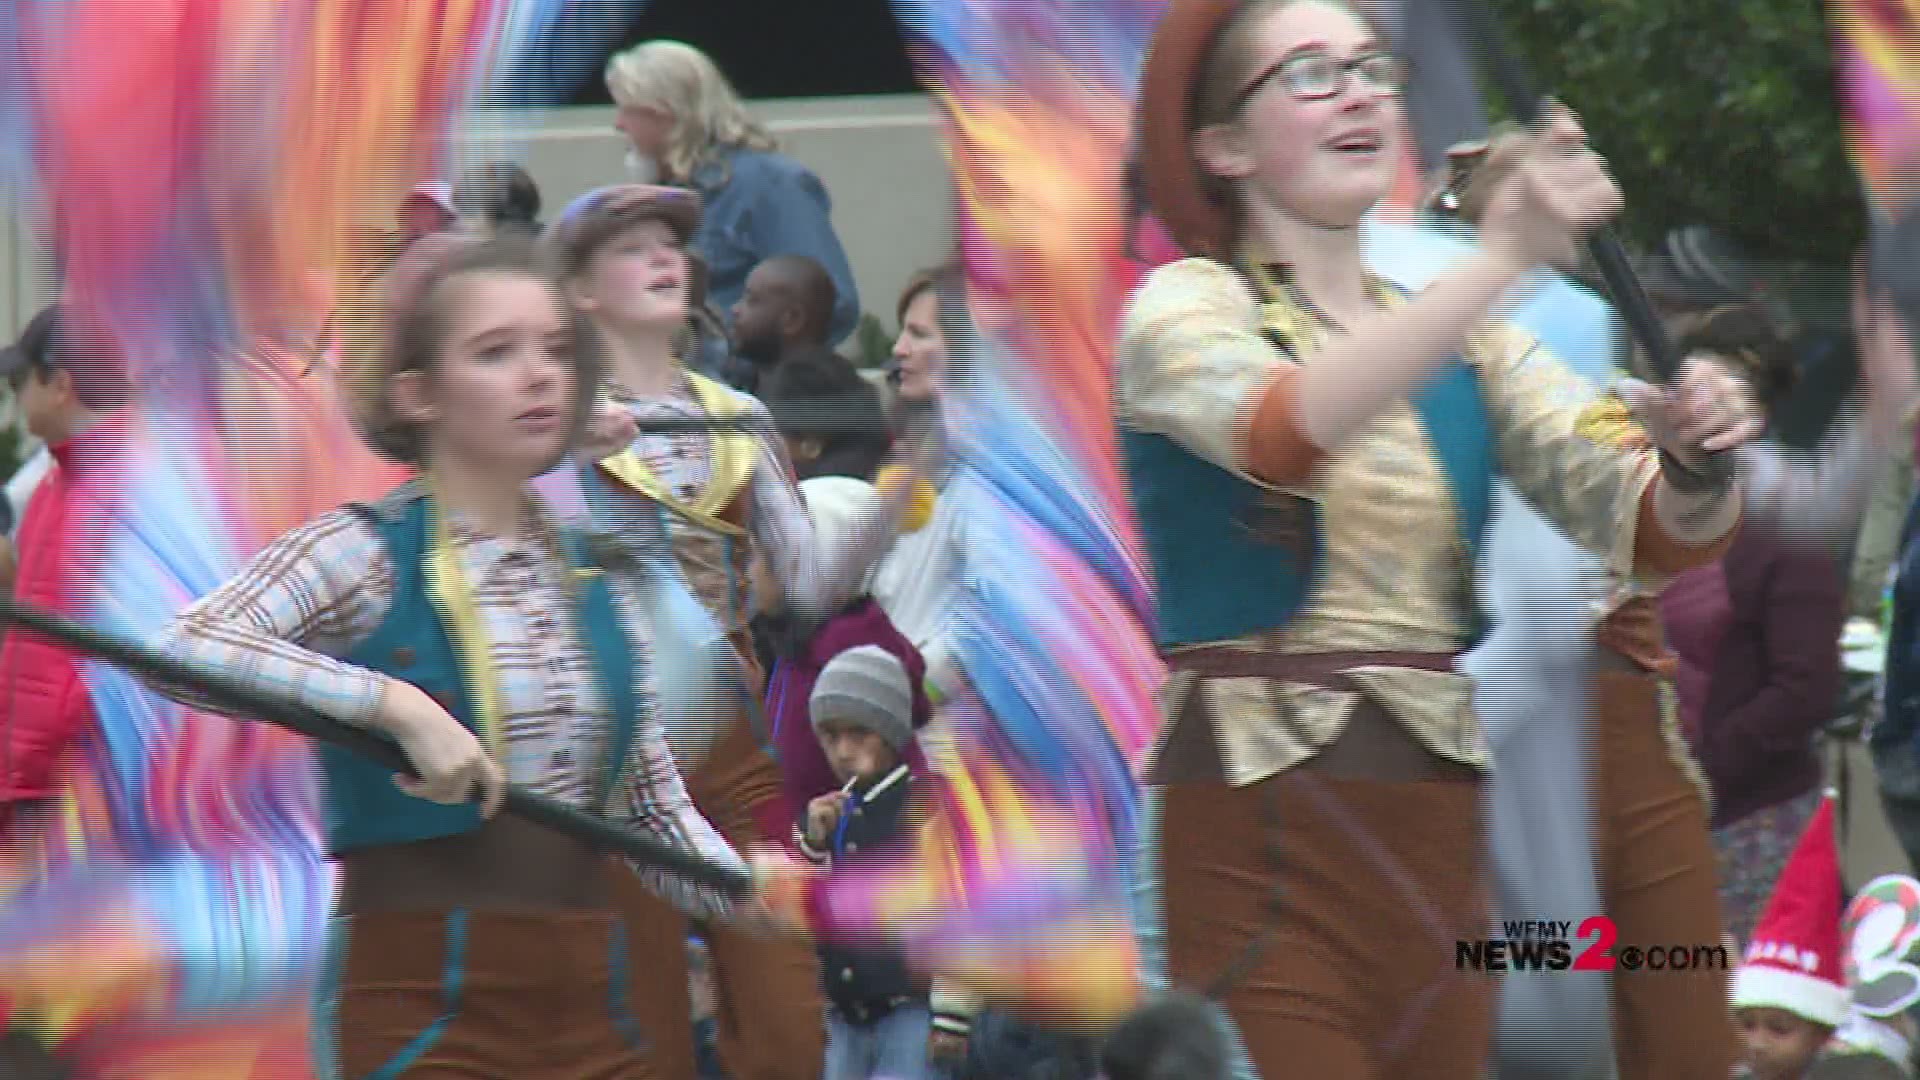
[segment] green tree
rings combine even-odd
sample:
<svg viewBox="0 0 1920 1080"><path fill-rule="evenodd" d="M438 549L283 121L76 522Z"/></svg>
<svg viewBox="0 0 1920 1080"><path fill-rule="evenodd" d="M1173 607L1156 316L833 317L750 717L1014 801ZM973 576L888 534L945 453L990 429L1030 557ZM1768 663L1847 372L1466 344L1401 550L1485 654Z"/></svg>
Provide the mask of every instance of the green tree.
<svg viewBox="0 0 1920 1080"><path fill-rule="evenodd" d="M1485 0L1543 86L1578 111L1628 196L1629 212L1621 227L1629 240L1650 246L1677 225L1712 224L1767 258L1844 266L1864 237L1864 212L1858 182L1845 151L1840 129L1827 15L1818 0Z"/></svg>
<svg viewBox="0 0 1920 1080"><path fill-rule="evenodd" d="M855 333L851 358L857 367L870 370L882 368L889 362L895 335L890 332L877 316L867 311L862 316Z"/></svg>
<svg viewBox="0 0 1920 1080"><path fill-rule="evenodd" d="M11 422L0 420L0 485L4 485L25 461L25 451L28 440L24 430L17 421ZM0 419L16 413L15 402L11 394L7 393L5 397L0 399Z"/></svg>

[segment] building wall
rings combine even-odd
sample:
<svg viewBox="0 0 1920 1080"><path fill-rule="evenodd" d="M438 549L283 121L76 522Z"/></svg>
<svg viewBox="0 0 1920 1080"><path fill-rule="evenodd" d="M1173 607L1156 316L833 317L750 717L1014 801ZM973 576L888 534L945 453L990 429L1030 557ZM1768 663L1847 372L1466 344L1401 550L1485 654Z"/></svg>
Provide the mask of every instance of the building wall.
<svg viewBox="0 0 1920 1080"><path fill-rule="evenodd" d="M892 330L896 293L913 270L942 258L951 239L950 188L929 102L920 95L760 102L754 106L791 154L818 173L831 194L836 227L854 268L863 305ZM613 130L611 108L553 110L501 135L472 133L462 139L461 156L470 161L502 156L520 160L540 185L548 214L582 192L624 178L625 141ZM9 195L0 225L0 328L9 340L44 300L38 256Z"/></svg>

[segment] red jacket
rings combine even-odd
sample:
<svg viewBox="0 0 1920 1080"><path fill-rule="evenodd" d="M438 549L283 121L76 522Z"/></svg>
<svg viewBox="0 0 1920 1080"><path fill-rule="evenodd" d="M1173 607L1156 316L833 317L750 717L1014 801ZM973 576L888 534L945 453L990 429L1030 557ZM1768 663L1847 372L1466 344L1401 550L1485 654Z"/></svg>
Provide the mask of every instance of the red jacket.
<svg viewBox="0 0 1920 1080"><path fill-rule="evenodd" d="M12 803L54 795L56 766L78 736L92 725L94 716L88 690L70 651L26 631L13 629L0 640L0 829L10 820ZM14 594L23 603L71 615L77 575L98 569L97 551L76 528L89 468L98 462L100 453L117 442L118 425L109 423L83 435L50 447L55 462L39 483L23 515L15 538L19 562Z"/></svg>

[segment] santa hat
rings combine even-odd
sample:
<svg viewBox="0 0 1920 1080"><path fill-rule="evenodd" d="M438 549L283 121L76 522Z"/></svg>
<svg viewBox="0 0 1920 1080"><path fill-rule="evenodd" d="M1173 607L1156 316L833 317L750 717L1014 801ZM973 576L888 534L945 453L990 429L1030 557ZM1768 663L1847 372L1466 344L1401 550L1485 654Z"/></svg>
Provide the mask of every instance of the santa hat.
<svg viewBox="0 0 1920 1080"><path fill-rule="evenodd" d="M1774 892L1752 936L1743 963L1734 980L1732 1003L1735 1008L1773 1007L1835 1029L1848 1019L1850 999L1843 980L1841 937L1841 875L1833 822L1833 797L1830 791L1824 798L1779 877Z"/></svg>

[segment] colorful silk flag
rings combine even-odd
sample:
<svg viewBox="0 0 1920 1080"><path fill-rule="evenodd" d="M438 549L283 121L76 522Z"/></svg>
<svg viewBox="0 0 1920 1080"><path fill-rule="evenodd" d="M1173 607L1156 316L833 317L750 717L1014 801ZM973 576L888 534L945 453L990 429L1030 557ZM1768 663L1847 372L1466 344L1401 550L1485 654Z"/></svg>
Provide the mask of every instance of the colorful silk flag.
<svg viewBox="0 0 1920 1080"><path fill-rule="evenodd" d="M1890 215L1906 205L1915 195L1916 166L1920 166L1920 4L1912 0L1829 0L1829 12L1833 32L1842 121L1851 154L1873 208Z"/></svg>
<svg viewBox="0 0 1920 1080"><path fill-rule="evenodd" d="M1137 827L1139 769L1157 727L1156 690L1165 674L1152 643L1150 587L1137 531L1125 493L1110 408L1113 329L1142 267L1128 256L1131 226L1123 178L1131 137L1135 84L1161 3L985 0L959 4L902 0L895 6L940 114L954 176L968 296L943 298L952 360L942 401L959 468L940 498L955 500L968 531L965 572L952 614L962 687L943 707L944 725L927 754L942 781L942 803L916 859L885 873L841 878L827 888L834 921L878 927L905 944L922 965L997 999L1065 1018L1108 1020L1130 1008L1138 991L1128 892Z"/></svg>
<svg viewBox="0 0 1920 1080"><path fill-rule="evenodd" d="M550 0L16 0L0 7L0 169L33 206L59 272L65 331L86 343L86 362L119 366L131 385L72 515L71 615L134 640L148 640L181 608L219 583L272 536L342 502L380 495L400 476L357 440L341 405L334 359L317 334L367 275L354 261L357 237L446 162L456 121L476 96L538 104L554 89L527 82L556 63L528 63L571 9L590 6ZM287 732L186 710L110 666L85 665L97 725L67 759L58 812L22 826L0 857L0 1011L23 1010L91 1076L293 1079L312 1075L307 1021L332 891L309 747ZM363 326L335 321L351 349Z"/></svg>

